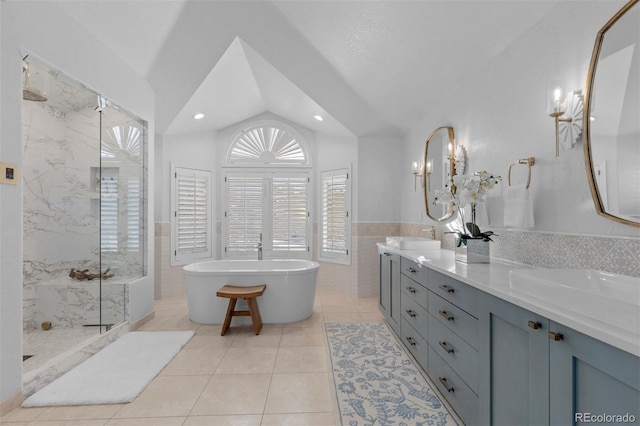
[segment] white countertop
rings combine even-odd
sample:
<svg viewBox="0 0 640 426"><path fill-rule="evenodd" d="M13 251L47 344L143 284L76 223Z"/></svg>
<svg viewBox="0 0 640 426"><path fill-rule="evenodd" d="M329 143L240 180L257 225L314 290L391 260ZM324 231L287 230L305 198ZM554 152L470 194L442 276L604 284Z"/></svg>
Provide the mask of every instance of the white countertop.
<svg viewBox="0 0 640 426"><path fill-rule="evenodd" d="M598 312L598 306L589 306L589 308L568 310L548 302L548 295L535 297L536 288L528 288L526 293L514 288L510 285L510 271L516 271L541 269L532 266L492 259L489 264L468 264L455 261L455 253L451 250L401 250L378 242L380 247L451 277L508 302L543 316L551 320L620 349L640 357L640 313L627 320L634 322L631 327L639 332L630 331L598 319L608 316L604 311ZM576 290L576 298L584 297ZM632 302L640 307L640 300ZM640 279L637 280L640 288Z"/></svg>

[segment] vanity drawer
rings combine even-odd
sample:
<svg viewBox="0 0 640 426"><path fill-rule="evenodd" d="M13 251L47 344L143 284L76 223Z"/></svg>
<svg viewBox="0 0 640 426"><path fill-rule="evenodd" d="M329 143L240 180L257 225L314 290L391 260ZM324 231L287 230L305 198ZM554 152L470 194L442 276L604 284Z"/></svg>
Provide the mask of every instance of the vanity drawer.
<svg viewBox="0 0 640 426"><path fill-rule="evenodd" d="M425 339L406 321L405 317L401 317L401 331L400 336L402 342L424 370L426 370L428 363L428 352L429 348Z"/></svg>
<svg viewBox="0 0 640 426"><path fill-rule="evenodd" d="M402 292L415 301L425 309L428 307L428 290L422 285L404 275L401 275L401 288Z"/></svg>
<svg viewBox="0 0 640 426"><path fill-rule="evenodd" d="M409 296L406 293L402 292L401 297L401 313L406 322L412 325L412 326L423 338L428 339L428 323L429 315L426 309L425 309Z"/></svg>
<svg viewBox="0 0 640 426"><path fill-rule="evenodd" d="M428 353L429 367L428 371L433 383L434 383L465 424L478 424L479 398L462 380L439 356L431 346Z"/></svg>
<svg viewBox="0 0 640 426"><path fill-rule="evenodd" d="M478 381L479 373L478 369L479 361L479 356L476 350L438 321L431 317L429 324L429 342L431 346L440 356L477 395L478 391Z"/></svg>
<svg viewBox="0 0 640 426"><path fill-rule="evenodd" d="M427 288L436 294L455 305L476 318L478 317L477 310L477 295L478 291L474 288L455 279L430 269L428 269L428 273Z"/></svg>
<svg viewBox="0 0 640 426"><path fill-rule="evenodd" d="M428 299L428 311L439 321L476 349L478 349L478 320L441 297L432 293Z"/></svg>
<svg viewBox="0 0 640 426"><path fill-rule="evenodd" d="M402 257L401 260L401 273L409 277L415 281L425 286L427 285L427 268L417 263Z"/></svg>

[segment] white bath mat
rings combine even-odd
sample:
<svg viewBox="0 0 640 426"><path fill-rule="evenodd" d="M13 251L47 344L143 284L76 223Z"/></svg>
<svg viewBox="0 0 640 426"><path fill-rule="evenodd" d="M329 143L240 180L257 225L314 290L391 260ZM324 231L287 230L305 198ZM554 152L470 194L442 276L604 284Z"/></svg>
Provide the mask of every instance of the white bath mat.
<svg viewBox="0 0 640 426"><path fill-rule="evenodd" d="M23 407L70 405L84 405L126 403L134 400L163 368L169 363L193 335L194 331L181 331L177 332L129 332L111 344L24 401Z"/></svg>

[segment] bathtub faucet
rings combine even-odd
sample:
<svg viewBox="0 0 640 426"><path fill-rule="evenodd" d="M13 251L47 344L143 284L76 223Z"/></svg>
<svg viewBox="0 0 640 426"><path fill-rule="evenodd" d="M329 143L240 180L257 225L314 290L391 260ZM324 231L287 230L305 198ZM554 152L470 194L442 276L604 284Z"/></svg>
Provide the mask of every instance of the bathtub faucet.
<svg viewBox="0 0 640 426"><path fill-rule="evenodd" d="M259 241L257 245L258 255L258 260L262 260L263 258L263 254L262 237L262 233L260 233Z"/></svg>

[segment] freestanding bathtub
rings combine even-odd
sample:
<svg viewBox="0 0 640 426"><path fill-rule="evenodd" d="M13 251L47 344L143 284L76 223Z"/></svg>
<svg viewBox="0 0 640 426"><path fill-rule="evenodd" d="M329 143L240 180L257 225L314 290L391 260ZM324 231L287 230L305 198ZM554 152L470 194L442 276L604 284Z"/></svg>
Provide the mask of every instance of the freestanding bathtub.
<svg viewBox="0 0 640 426"><path fill-rule="evenodd" d="M263 295L257 298L261 316L264 323L287 323L299 321L310 317L313 312L316 285L319 263L305 260L283 259L269 259L265 260L219 260L198 262L184 266L184 272L189 313L192 321L205 324L223 324L229 299L216 297L216 291L225 284L243 286L266 284L266 289ZM232 323L250 323L249 317L235 317ZM246 309L246 302L239 300L237 309Z"/></svg>

